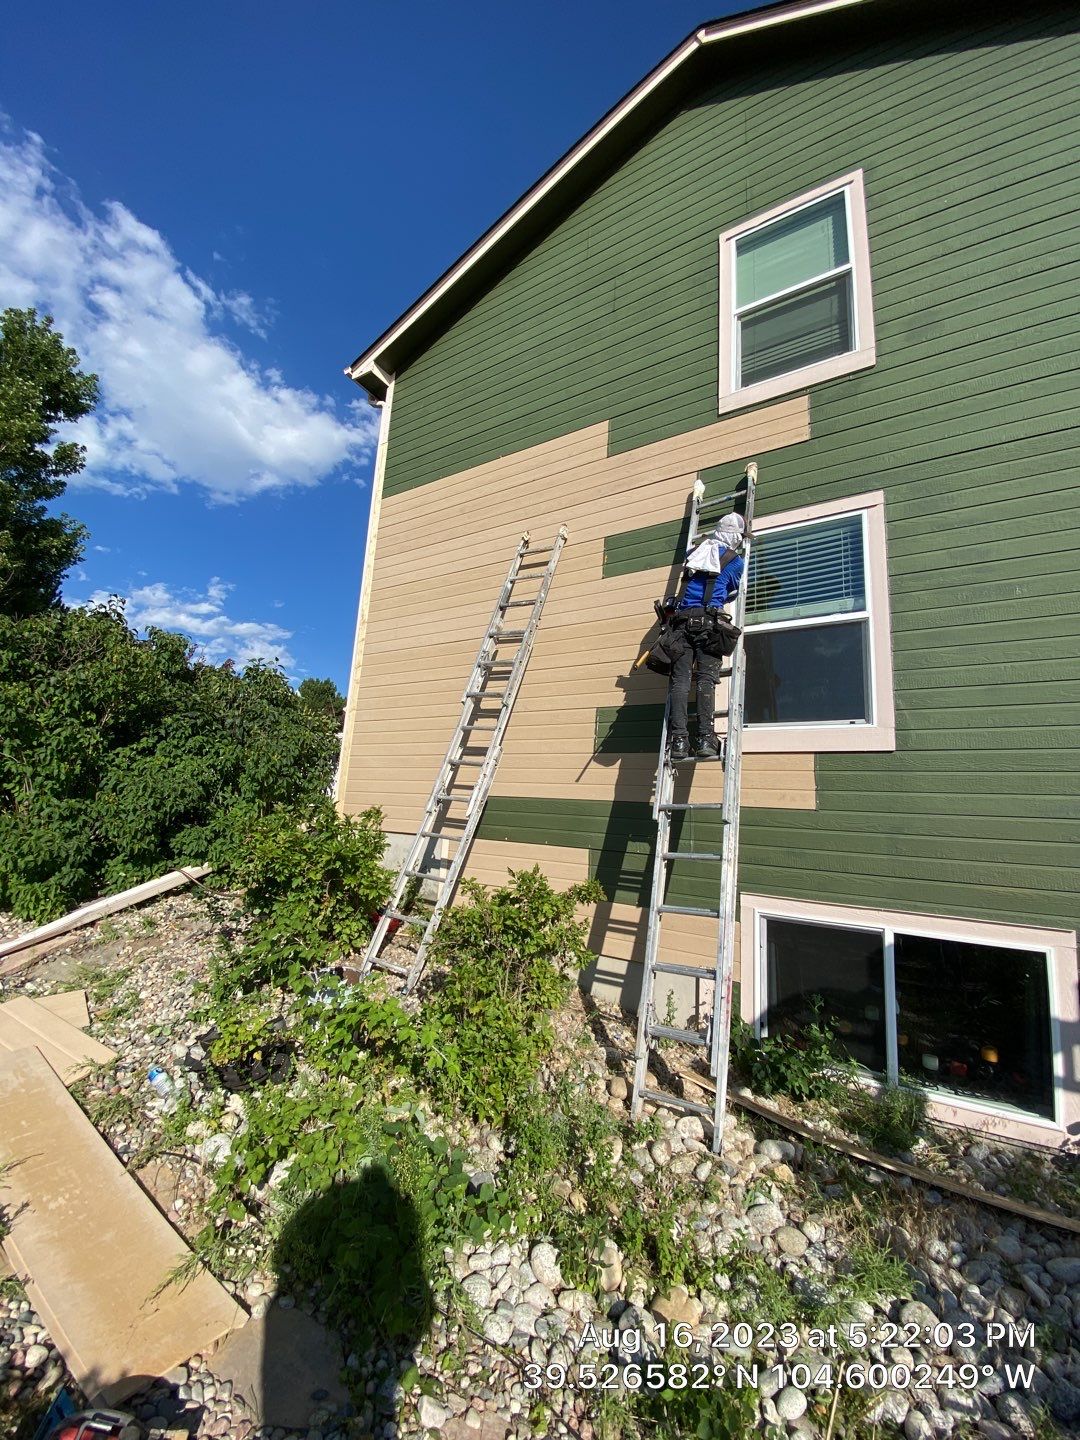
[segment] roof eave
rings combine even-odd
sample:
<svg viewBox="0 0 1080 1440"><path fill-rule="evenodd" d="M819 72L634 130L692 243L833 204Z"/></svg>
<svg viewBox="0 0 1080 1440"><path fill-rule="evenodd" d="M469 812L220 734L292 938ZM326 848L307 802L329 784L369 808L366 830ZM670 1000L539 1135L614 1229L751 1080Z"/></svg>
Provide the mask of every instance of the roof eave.
<svg viewBox="0 0 1080 1440"><path fill-rule="evenodd" d="M690 60L707 46L739 36L866 3L871 0L790 0L782 3L702 25L695 30L598 121L596 125L561 158L407 309L373 344L345 369L345 374L362 386L373 400L381 403L397 364L395 356L411 332L440 305L466 276L477 271L511 234L540 211L545 201L604 147L616 131L641 112L685 71Z"/></svg>

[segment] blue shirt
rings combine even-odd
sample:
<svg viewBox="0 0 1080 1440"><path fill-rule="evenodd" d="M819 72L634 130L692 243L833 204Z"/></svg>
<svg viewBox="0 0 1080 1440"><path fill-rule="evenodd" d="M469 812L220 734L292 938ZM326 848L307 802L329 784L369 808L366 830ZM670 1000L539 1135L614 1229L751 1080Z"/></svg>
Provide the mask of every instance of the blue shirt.
<svg viewBox="0 0 1080 1440"><path fill-rule="evenodd" d="M736 595L744 567L744 559L740 556L736 556L725 566L717 577L712 597L712 605L717 608L722 608L725 603ZM679 610L703 606L708 584L713 577L705 572L692 572L679 606Z"/></svg>

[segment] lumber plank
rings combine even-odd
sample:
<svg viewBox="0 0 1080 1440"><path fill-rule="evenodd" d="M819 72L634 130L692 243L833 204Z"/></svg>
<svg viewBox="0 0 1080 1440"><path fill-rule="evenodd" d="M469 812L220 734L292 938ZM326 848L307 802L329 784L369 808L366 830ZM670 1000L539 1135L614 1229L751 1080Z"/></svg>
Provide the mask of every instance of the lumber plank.
<svg viewBox="0 0 1080 1440"><path fill-rule="evenodd" d="M35 997L36 1003L68 1023L81 1030L89 1026L90 1018L85 990L62 991L52 995Z"/></svg>
<svg viewBox="0 0 1080 1440"><path fill-rule="evenodd" d="M0 1050L12 1053L37 1048L68 1085L86 1075L94 1064L111 1064L116 1058L115 1052L28 997L18 996L0 1006Z"/></svg>
<svg viewBox="0 0 1080 1440"><path fill-rule="evenodd" d="M729 1091L729 1103L767 1120L813 1143L826 1146L874 1168L901 1175L976 1203L1000 1209L1037 1223L1080 1234L1080 1219L1046 1210L1011 1197L1003 1197L937 1172L882 1155L840 1138L828 1136L753 1097ZM715 1091L714 1081L678 1068L677 1075L711 1093Z"/></svg>
<svg viewBox="0 0 1080 1440"><path fill-rule="evenodd" d="M247 1314L205 1270L184 1286L165 1282L191 1252L90 1123L42 1055L33 1049L0 1057L0 1197L13 1219L3 1247L17 1274L27 1282L27 1294L73 1374L94 1403L115 1404L244 1322Z"/></svg>
<svg viewBox="0 0 1080 1440"><path fill-rule="evenodd" d="M0 944L0 961L15 961L0 965L0 974L7 973L34 957L24 953L104 917L186 885L207 875L212 867L201 865L175 870L155 879L89 903L53 921Z"/></svg>

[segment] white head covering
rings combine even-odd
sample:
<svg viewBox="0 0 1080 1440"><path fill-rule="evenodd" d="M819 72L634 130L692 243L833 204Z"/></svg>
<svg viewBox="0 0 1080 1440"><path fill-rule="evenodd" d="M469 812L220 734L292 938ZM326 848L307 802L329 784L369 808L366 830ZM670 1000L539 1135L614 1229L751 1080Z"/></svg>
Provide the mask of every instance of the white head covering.
<svg viewBox="0 0 1080 1440"><path fill-rule="evenodd" d="M721 519L712 535L701 541L688 552L685 563L687 569L712 574L720 574L722 557L727 550L741 551L745 532L745 519L737 513L731 513Z"/></svg>

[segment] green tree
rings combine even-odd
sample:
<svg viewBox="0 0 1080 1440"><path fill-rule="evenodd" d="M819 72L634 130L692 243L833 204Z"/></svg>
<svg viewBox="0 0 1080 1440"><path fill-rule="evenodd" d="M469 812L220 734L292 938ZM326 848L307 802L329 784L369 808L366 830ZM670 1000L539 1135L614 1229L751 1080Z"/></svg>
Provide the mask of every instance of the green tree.
<svg viewBox="0 0 1080 1440"><path fill-rule="evenodd" d="M229 663L217 667L194 660L192 645L182 636L152 628L143 640L126 623L121 602L91 610L57 608L18 620L0 614L0 906L31 920L45 920L97 894L113 892L183 863L223 863L256 820L279 806L310 804L325 794L333 773L338 741L331 720L305 709L279 669L255 663L238 674Z"/></svg>
<svg viewBox="0 0 1080 1440"><path fill-rule="evenodd" d="M298 693L302 704L305 708L329 717L339 730L343 722L345 709L345 699L339 692L335 683L330 679L320 679L309 677L301 682Z"/></svg>
<svg viewBox="0 0 1080 1440"><path fill-rule="evenodd" d="M82 556L86 529L65 514L48 514L46 505L64 493L67 478L79 472L85 463L85 447L70 441L55 442L58 423L77 420L91 412L98 400L98 376L80 371L78 356L52 328L52 317L39 318L35 310L6 309L0 317L0 614L21 617L39 613L57 605L63 575Z"/></svg>

